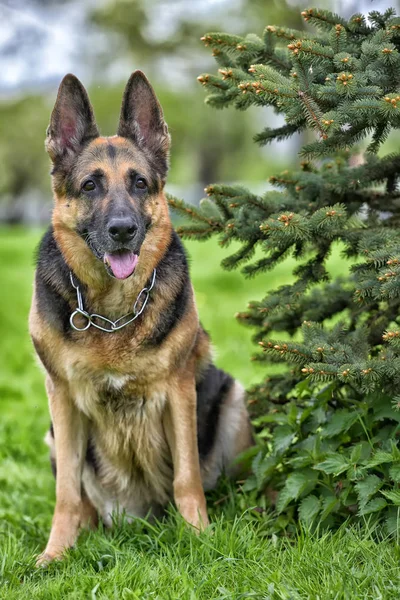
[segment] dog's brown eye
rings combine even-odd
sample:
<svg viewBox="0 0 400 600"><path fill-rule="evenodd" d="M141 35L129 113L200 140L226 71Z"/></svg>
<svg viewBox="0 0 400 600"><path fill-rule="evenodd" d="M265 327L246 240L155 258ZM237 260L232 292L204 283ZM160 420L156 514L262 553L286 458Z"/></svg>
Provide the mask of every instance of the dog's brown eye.
<svg viewBox="0 0 400 600"><path fill-rule="evenodd" d="M95 181L89 180L83 184L82 189L85 191L92 191L94 190L96 186L94 182Z"/></svg>
<svg viewBox="0 0 400 600"><path fill-rule="evenodd" d="M142 190L146 189L147 187L147 183L145 179L143 178L138 178L136 181L136 187Z"/></svg>

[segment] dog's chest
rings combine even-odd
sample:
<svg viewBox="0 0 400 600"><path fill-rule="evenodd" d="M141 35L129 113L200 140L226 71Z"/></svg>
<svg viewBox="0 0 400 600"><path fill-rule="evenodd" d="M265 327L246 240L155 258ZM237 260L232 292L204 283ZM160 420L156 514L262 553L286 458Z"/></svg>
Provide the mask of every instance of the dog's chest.
<svg viewBox="0 0 400 600"><path fill-rule="evenodd" d="M171 351L169 347L155 347L150 344L143 328L140 330L126 331L108 334L96 332L91 332L85 335L75 334L71 342L63 346L62 355L57 358L63 366L66 378L71 384L77 379L90 379L95 382L97 388L121 389L127 382L146 387L161 378L166 379L171 367Z"/></svg>
<svg viewBox="0 0 400 600"><path fill-rule="evenodd" d="M76 343L66 355L65 370L73 399L79 409L88 417L90 424L90 436L95 449L98 466L98 476L102 486L113 497L119 498L123 506L126 490L141 488L141 496L156 499L158 503L165 503L170 496L172 481L172 465L171 454L164 427L167 398L167 387L168 369L160 351L149 352L136 348L128 342L123 346L114 346L111 353L109 342L103 347L101 342L96 346L89 341L78 349Z"/></svg>
<svg viewBox="0 0 400 600"><path fill-rule="evenodd" d="M134 373L118 374L103 370L94 370L90 373L85 369L80 370L75 368L74 373L74 378L69 381L74 400L80 410L96 423L107 423L111 426L121 428L127 427L131 429L136 421L151 420L153 421L162 417L166 401L166 395L164 390L158 386L144 384L142 379L137 377Z"/></svg>
<svg viewBox="0 0 400 600"><path fill-rule="evenodd" d="M153 495L163 502L168 497L171 481L171 456L164 429L164 415L166 404L166 393L157 389L140 392L134 380L128 376L106 375L102 379L98 378L95 385L89 383L77 390L75 398L79 408L88 415L90 422L90 435L95 447L99 466L99 475L103 485L117 495L134 485L140 485L148 490L153 489Z"/></svg>
<svg viewBox="0 0 400 600"><path fill-rule="evenodd" d="M153 355L146 359L146 352L141 356L129 348L121 349L118 357L113 358L107 353L103 353L100 345L96 351L92 343L87 350L83 348L80 353L75 347L68 357L66 371L72 397L77 406L89 419L95 429L102 432L102 439L109 455L132 454L132 447L137 455L142 450L149 455L151 446L158 450L164 443L163 419L167 398L164 374L158 364L158 377L157 373L157 365ZM146 451L146 443L150 447Z"/></svg>

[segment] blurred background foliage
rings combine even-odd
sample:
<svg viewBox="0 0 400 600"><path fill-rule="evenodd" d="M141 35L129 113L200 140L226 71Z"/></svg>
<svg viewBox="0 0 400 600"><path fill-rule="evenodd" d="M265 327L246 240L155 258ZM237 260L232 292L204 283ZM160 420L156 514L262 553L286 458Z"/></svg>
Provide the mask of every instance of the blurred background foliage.
<svg viewBox="0 0 400 600"><path fill-rule="evenodd" d="M252 29L260 34L267 23L302 27L298 7L281 0L171 0L104 0L100 2L68 2L61 0L32 0L23 3L17 1L0 5L3 35L8 24L12 34L5 38L0 35L0 60L3 66L0 75L0 220L16 223L39 223L48 221L51 205L48 156L44 152L44 137L59 81L66 70L73 70L88 88L102 134L111 135L115 132L123 88L132 70L140 67L148 75L162 104L172 137L171 167L168 185L169 190L191 202L197 202L202 197L204 186L212 181L239 181L251 186L265 186L268 176L277 169L284 156L285 164L296 158L297 144L278 152L258 148L252 141L252 135L277 117L267 109L261 114L211 110L204 102L204 95L196 80L199 73L212 67L212 60L200 41L203 32L222 28L241 35ZM53 23L57 13L67 29L73 27L69 42ZM58 68L49 71L47 60L52 64L58 60ZM24 70L18 71L18 61L24 64ZM58 37L58 45L50 36Z"/></svg>
<svg viewBox="0 0 400 600"><path fill-rule="evenodd" d="M52 205L49 174L49 160L44 150L44 137L59 82L66 72L73 71L88 88L102 134L111 135L115 133L123 88L131 72L139 67L148 75L160 99L172 137L171 166L167 190L189 202L196 203L202 198L205 185L216 182L242 183L256 193L267 188L269 176L293 165L297 160L297 152L302 142L299 136L286 142L260 147L253 143L253 135L265 127L279 124L281 118L268 108L243 112L231 110L215 111L205 104L203 91L197 82L197 75L214 69L214 61L199 39L205 32L219 30L241 35L252 31L261 36L266 25L280 25L300 29L305 26L299 12L304 6L303 0L1 0L0 8L0 222L34 225L48 222ZM319 5L349 15L359 10L371 10L370 0L320 0ZM374 0L374 8L383 9L387 0Z"/></svg>

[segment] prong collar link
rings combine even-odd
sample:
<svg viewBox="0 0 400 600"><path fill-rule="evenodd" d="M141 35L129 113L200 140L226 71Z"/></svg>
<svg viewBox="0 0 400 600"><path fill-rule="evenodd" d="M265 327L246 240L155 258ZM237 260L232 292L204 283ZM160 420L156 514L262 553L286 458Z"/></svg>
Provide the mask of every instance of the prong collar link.
<svg viewBox="0 0 400 600"><path fill-rule="evenodd" d="M142 289L138 295L133 307L133 312L129 313L114 321L96 313L90 314L84 309L83 298L79 286L75 281L72 273L70 270L70 280L72 285L76 291L78 307L70 316L70 324L73 329L80 332L88 330L92 326L104 332L110 333L118 331L130 324L140 316L146 307L150 293L154 286L156 277L156 269L154 269L149 286ZM78 327L74 322L76 315L82 315L88 322L82 327ZM138 307L142 299L142 303L139 309Z"/></svg>

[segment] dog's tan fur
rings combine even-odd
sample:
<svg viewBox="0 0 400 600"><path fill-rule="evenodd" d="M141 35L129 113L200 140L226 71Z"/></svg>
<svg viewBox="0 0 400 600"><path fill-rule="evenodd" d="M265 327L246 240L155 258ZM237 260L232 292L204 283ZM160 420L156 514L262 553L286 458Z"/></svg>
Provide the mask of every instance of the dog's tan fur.
<svg viewBox="0 0 400 600"><path fill-rule="evenodd" d="M196 529L204 528L208 522L203 486L212 487L220 473L237 454L252 443L251 430L243 402L244 392L238 383L233 387L223 407L217 442L207 462L200 465L197 443L196 414L196 383L212 358L208 337L200 327L192 288L185 312L164 343L157 347L145 345L160 316L172 302L177 284L172 276L168 284L160 283L152 304L147 307L143 319L117 333L107 334L92 328L84 333L71 331L68 337L41 313L34 293L30 317L30 330L37 352L47 371L46 386L55 435L47 439L57 466L56 504L51 532L46 549L38 561L39 565L61 556L62 552L74 544L80 527L89 523L96 525L98 512L110 525L112 511L125 510L128 514L145 516L150 508L155 513L173 497L183 517ZM112 279L85 242L76 232L77 225L85 216L85 206L67 193L61 177L55 173L53 180L55 204L52 220L55 240L68 267L86 288L86 300L93 310L114 320L130 311L139 291L145 286L169 245L172 233L167 204L163 190L149 198L145 208L153 226L140 249L140 258L134 276L124 280ZM119 189L131 166L150 178L149 165L141 153L135 152L130 141L119 136L109 138L97 137L86 145L74 167L75 179L80 180L89 172L101 167L111 190ZM84 463L89 434L103 457L99 474L95 477L93 471ZM99 158L98 149L111 146L124 149L123 160ZM76 305L75 292L59 288L72 313ZM104 211L112 200L110 192L98 209ZM51 156L56 151L50 142Z"/></svg>

